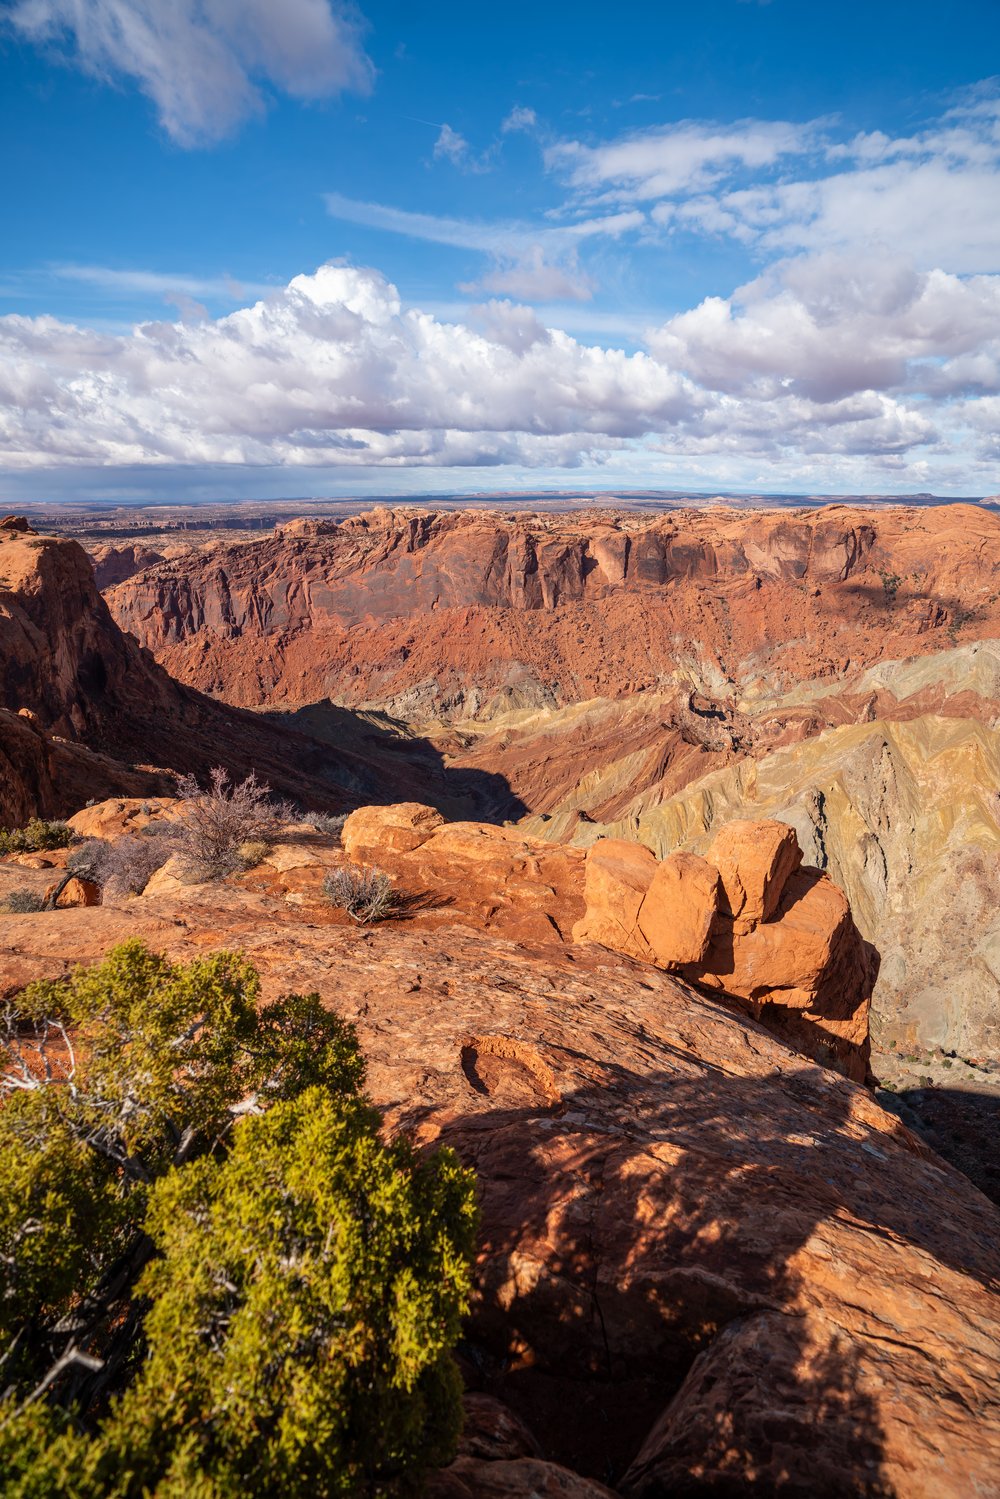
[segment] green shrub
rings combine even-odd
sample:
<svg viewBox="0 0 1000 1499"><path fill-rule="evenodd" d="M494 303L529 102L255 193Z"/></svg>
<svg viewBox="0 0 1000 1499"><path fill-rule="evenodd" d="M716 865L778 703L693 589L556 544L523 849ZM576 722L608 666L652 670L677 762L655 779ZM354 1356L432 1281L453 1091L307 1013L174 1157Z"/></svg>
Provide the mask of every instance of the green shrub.
<svg viewBox="0 0 1000 1499"><path fill-rule="evenodd" d="M0 830L0 855L51 850L68 846L74 837L72 829L63 822L49 822L34 818L22 829Z"/></svg>
<svg viewBox="0 0 1000 1499"><path fill-rule="evenodd" d="M116 948L97 968L78 970L67 983L33 985L0 1018L0 1257L0 1374L0 1495L25 1499L54 1495L221 1499L239 1495L370 1495L408 1492L426 1466L449 1460L461 1409L451 1353L468 1297L475 1216L471 1179L448 1150L418 1158L405 1143L383 1144L377 1115L362 1095L363 1064L353 1031L312 996L291 996L260 1010L258 976L244 958L224 953L178 967L135 942Z"/></svg>

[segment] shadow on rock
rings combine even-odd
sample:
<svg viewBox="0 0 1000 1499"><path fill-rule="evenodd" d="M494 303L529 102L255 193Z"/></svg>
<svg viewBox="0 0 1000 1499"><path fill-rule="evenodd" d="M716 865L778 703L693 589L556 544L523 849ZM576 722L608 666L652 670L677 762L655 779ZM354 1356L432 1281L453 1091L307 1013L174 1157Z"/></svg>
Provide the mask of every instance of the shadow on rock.
<svg viewBox="0 0 1000 1499"><path fill-rule="evenodd" d="M472 1384L510 1405L540 1437L546 1457L640 1499L687 1495L887 1496L897 1493L886 1458L885 1410L893 1411L892 1456L906 1463L906 1441L921 1443L947 1400L947 1349L935 1379L921 1345L930 1311L925 1256L935 1261L935 1307L993 1285L998 1271L995 1231L950 1203L946 1222L936 1201L945 1174L904 1130L886 1146L920 1182L900 1185L889 1158L860 1121L869 1096L814 1068L776 1076L765 1098L761 1083L705 1062L694 1077L608 1066L600 1086L557 1100L514 1043L508 1061L463 1050L465 1077L496 1106L449 1121L441 1133L478 1171L482 1185L482 1260L477 1303L464 1353ZM891 1327L892 1400L887 1400L885 1326Z"/></svg>
<svg viewBox="0 0 1000 1499"><path fill-rule="evenodd" d="M326 700L296 710L260 715L273 725L293 730L336 751L337 761L327 773L339 782L347 798L362 804L385 805L411 800L431 805L451 820L474 820L491 823L518 819L530 810L501 774L470 767L449 768L440 749L387 714L346 709Z"/></svg>

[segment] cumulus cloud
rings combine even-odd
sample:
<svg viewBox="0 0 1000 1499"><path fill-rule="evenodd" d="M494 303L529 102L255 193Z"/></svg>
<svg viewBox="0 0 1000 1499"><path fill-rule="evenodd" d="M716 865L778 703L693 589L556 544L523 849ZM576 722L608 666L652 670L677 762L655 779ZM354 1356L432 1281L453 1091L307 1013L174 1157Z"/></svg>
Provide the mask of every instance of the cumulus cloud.
<svg viewBox="0 0 1000 1499"><path fill-rule="evenodd" d="M12 464L23 467L44 464L369 464L566 463L588 450L696 418L705 399L690 383L649 357L579 344L563 332L539 335L513 310L493 309L493 335L402 308L395 288L373 273L332 265L293 280L282 292L221 319L205 324L141 324L127 338L98 334L50 319L0 318L0 438Z"/></svg>
<svg viewBox="0 0 1000 1499"><path fill-rule="evenodd" d="M448 322L403 305L395 288L375 272L329 264L262 300L214 321L145 323L124 337L76 327L51 318L0 318L0 440L13 469L71 466L216 465L328 467L569 466L627 454L641 444L675 455L872 455L880 462L903 461L943 440L931 410L887 391L864 390L838 396L776 387L731 391L690 360L691 373L679 366L677 329L662 332L652 351L627 352L586 344L543 324L531 309L498 299L474 310L471 322Z"/></svg>
<svg viewBox="0 0 1000 1499"><path fill-rule="evenodd" d="M302 100L324 98L345 89L367 91L374 72L361 44L359 18L352 8L336 6L325 0L217 0L16 0L5 9L2 19L26 40L59 49L91 74L110 81L130 79L153 101L164 129L179 145L192 146L220 139L265 105L261 85L269 85Z"/></svg>
<svg viewBox="0 0 1000 1499"><path fill-rule="evenodd" d="M963 279L940 270L920 272L906 259L887 256L846 256L827 253L785 262L738 291L732 298L708 297L695 309L676 315L650 334L650 348L663 360L708 389L770 401L788 394L827 404L868 390L925 397L1000 389L1000 275Z"/></svg>

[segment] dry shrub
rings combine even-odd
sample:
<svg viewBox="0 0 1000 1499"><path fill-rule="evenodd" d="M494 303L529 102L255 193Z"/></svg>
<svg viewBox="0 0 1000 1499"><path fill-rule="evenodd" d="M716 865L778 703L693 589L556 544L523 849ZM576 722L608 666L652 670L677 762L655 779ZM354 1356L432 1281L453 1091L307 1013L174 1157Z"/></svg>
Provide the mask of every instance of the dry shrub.
<svg viewBox="0 0 1000 1499"><path fill-rule="evenodd" d="M5 912L11 914L32 914L40 912L46 907L43 897L28 888L19 888L10 892L0 907Z"/></svg>
<svg viewBox="0 0 1000 1499"><path fill-rule="evenodd" d="M340 838L347 819L348 814L331 815L323 813L309 813L305 819L317 832L323 835Z"/></svg>
<svg viewBox="0 0 1000 1499"><path fill-rule="evenodd" d="M178 829L178 846L189 865L203 877L218 878L241 868L240 846L252 843L271 844L282 821L292 820L293 812L287 804L272 802L269 785L258 781L253 771L242 783L233 784L229 774L222 766L211 770L209 785L203 789L193 775L183 776L178 783L178 792L184 803Z"/></svg>
<svg viewBox="0 0 1000 1499"><path fill-rule="evenodd" d="M238 850L239 866L245 870L252 870L261 864L269 851L270 844L262 840L254 840L241 844Z"/></svg>
<svg viewBox="0 0 1000 1499"><path fill-rule="evenodd" d="M323 892L333 905L343 910L359 924L374 924L400 912L405 904L405 898L396 890L388 874L373 868L332 870L324 879Z"/></svg>

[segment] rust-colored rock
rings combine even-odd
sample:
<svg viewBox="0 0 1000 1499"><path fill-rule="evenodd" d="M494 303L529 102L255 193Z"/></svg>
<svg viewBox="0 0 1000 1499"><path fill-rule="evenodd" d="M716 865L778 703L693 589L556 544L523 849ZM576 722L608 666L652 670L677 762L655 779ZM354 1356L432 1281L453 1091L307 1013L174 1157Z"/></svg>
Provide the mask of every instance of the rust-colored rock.
<svg viewBox="0 0 1000 1499"><path fill-rule="evenodd" d="M528 1423L541 1445L541 1456L465 1454L447 1481L467 1484L450 1494L523 1496L570 1477L527 1465L552 1464L634 1499L677 1493L787 1493L826 1499L892 1493L895 1499L961 1499L993 1493L1000 1464L1000 1213L856 1085L797 1056L752 1018L736 1015L678 978L596 946L510 942L438 908L364 932L336 921L318 896L296 906L256 875L84 909L31 915L29 946L23 917L0 917L0 992L102 956L111 943L136 934L178 959L239 946L262 970L264 998L314 990L358 1028L371 1090L390 1131L452 1144L478 1172L482 1216L475 1302L463 1344L471 1379ZM0 863L0 894L32 874Z"/></svg>
<svg viewBox="0 0 1000 1499"><path fill-rule="evenodd" d="M621 699L671 678L679 666L747 688L767 682L773 690L889 657L922 655L941 647L960 615L955 600L977 611L979 633L997 633L1000 617L995 576L1000 517L974 506L871 508L835 504L799 510L674 509L654 517L618 511L550 516L383 508L333 524L308 522L262 541L171 559L109 592L114 616L181 679L246 707L315 702L334 696L342 703L391 705L405 718L464 717L520 706L562 705L601 696ZM901 579L890 606L881 578Z"/></svg>
<svg viewBox="0 0 1000 1499"><path fill-rule="evenodd" d="M683 850L658 862L647 849L617 840L600 840L588 850L584 890L586 913L573 929L574 941L594 942L672 970L746 1004L794 1048L862 1082L869 1075L869 1007L878 968L877 952L857 932L844 894L818 871L798 869L802 857L794 830L781 822L744 820L721 827L709 850L722 866Z"/></svg>
<svg viewBox="0 0 1000 1499"><path fill-rule="evenodd" d="M428 1499L614 1499L614 1493L601 1484L572 1472L559 1465L532 1458L492 1461L471 1457L460 1457L448 1468L432 1476L426 1490Z"/></svg>
<svg viewBox="0 0 1000 1499"><path fill-rule="evenodd" d="M444 821L440 813L432 807L413 802L386 807L379 806L359 808L348 817L341 834L342 844L349 857L360 862L375 862L394 854L409 853L419 848Z"/></svg>
<svg viewBox="0 0 1000 1499"><path fill-rule="evenodd" d="M93 907L101 904L101 887L95 882L73 876L63 885L55 900L55 906L59 909L79 907ZM54 884L46 892L45 898L49 901L60 887Z"/></svg>
<svg viewBox="0 0 1000 1499"><path fill-rule="evenodd" d="M802 856L794 829L786 824L773 821L734 820L723 825L710 843L706 858L719 870L722 890L722 909L732 917L751 926L770 919L777 909L789 878L801 863Z"/></svg>
<svg viewBox="0 0 1000 1499"><path fill-rule="evenodd" d="M749 1002L754 1012L795 1048L863 1083L867 1075L870 1053L869 1026L870 998L878 972L878 954L858 934L845 896L826 876L815 870L800 869L788 881L781 901L771 920L756 924L750 932L740 932L738 923L720 912L713 926L710 945L702 961L685 968L686 976Z"/></svg>
<svg viewBox="0 0 1000 1499"><path fill-rule="evenodd" d="M573 925L583 914L584 855L580 850L560 848L540 840L526 840L514 829L470 822L445 823L434 809L414 802L395 806L362 808L349 816L341 837L347 856L358 863L378 867L390 875L409 902L448 914L449 919L462 921L531 941L568 940Z"/></svg>
<svg viewBox="0 0 1000 1499"><path fill-rule="evenodd" d="M164 819L173 821L178 817L181 804L175 797L124 797L108 799L83 808L66 820L79 839L93 838L112 841L122 835L139 832L153 822Z"/></svg>
<svg viewBox="0 0 1000 1499"><path fill-rule="evenodd" d="M661 967L673 969L704 960L720 899L720 873L709 861L691 853L679 852L669 856L658 864L639 911L639 927L652 952L654 961Z"/></svg>
<svg viewBox="0 0 1000 1499"><path fill-rule="evenodd" d="M639 911L658 866L654 855L642 845L622 840L605 839L592 846L586 857L584 886L585 914L572 930L573 941L598 943L639 959L654 961L654 952L639 926Z"/></svg>

